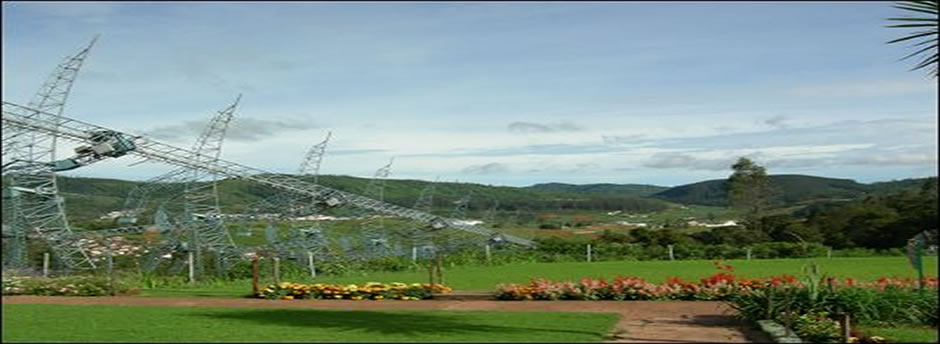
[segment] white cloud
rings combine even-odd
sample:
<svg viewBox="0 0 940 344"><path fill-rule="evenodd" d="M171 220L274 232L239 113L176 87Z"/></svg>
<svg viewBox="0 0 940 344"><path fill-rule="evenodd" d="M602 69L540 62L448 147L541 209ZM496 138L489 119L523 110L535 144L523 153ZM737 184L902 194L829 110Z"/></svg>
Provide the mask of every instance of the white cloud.
<svg viewBox="0 0 940 344"><path fill-rule="evenodd" d="M934 82L925 82L924 80L908 79L902 80L878 80L834 82L800 86L790 88L785 91L788 95L806 97L873 97L890 96L910 94L933 93L937 92L937 84Z"/></svg>

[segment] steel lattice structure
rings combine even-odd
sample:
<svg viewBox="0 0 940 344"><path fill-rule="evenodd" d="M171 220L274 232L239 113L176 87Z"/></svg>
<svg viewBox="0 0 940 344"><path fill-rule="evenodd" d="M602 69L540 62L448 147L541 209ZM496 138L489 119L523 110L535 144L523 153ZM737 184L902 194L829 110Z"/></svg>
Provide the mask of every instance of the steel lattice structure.
<svg viewBox="0 0 940 344"><path fill-rule="evenodd" d="M5 202L9 207L4 218L8 220L13 236L9 241L6 265L12 267L20 268L26 265L26 233L35 232L48 242L54 255L69 269L85 269L94 268L95 264L81 246L66 238L72 234L64 209L64 199L59 195L54 166L47 163L55 161L57 137L9 126L3 126L3 156L10 160L3 165L10 179L8 188L4 190ZM46 80L27 106L52 116L48 118L53 128L57 126L70 92L80 69L96 41L96 37L75 55L66 57ZM18 163L20 168L6 169Z"/></svg>
<svg viewBox="0 0 940 344"><path fill-rule="evenodd" d="M391 244L385 234L384 218L380 215L370 214L362 212L359 217L366 217L359 227L358 236L361 246L361 255L366 258L372 258L389 254ZM388 163L377 170L364 189L362 195L380 201L384 201L384 191L387 179L391 172L391 167L393 163L393 158Z"/></svg>
<svg viewBox="0 0 940 344"><path fill-rule="evenodd" d="M166 244L146 257L145 267L149 270L155 268L161 257L183 246L188 249L194 250L196 262L202 262L202 250L207 249L216 252L216 257L223 260L219 265L226 266L233 257L224 253L233 249L235 245L225 226L219 206L216 175L186 168L178 168L150 180L146 183L132 190L125 202L125 212L132 215L135 223L138 215L142 213L144 203L148 196L158 191L162 192L182 184L184 189L176 196L181 196L183 205L183 214L179 222L180 230L167 232L170 234ZM219 158L224 137L241 97L240 94L233 103L213 116L193 146L193 150L201 156L197 158L206 163L211 163ZM162 220L164 227L173 227L168 218ZM202 274L201 264L196 266L197 274Z"/></svg>
<svg viewBox="0 0 940 344"><path fill-rule="evenodd" d="M214 160L200 158L201 154L155 141L147 137L130 135L119 131L64 117L58 126L54 126L56 116L30 108L4 101L2 122L29 130L40 132L83 144L95 141L90 133L113 133L115 141L133 139L134 149L127 151L132 155L151 160L241 179L254 182L283 190L305 194L326 206L332 207L346 205L375 212L409 219L425 223L432 228L440 229L448 227L488 237L502 237L505 241L529 247L535 246L532 241L509 235L494 232L482 227L459 222L453 219L439 216L311 183L286 175L273 173L220 159ZM103 155L89 157L88 162L112 157Z"/></svg>

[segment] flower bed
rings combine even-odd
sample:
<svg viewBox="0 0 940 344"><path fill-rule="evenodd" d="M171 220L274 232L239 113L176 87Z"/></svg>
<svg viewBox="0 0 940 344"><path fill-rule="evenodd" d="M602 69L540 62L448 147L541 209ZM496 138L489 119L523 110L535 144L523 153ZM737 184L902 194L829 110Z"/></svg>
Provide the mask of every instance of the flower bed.
<svg viewBox="0 0 940 344"><path fill-rule="evenodd" d="M363 284L336 285L324 284L304 284L285 282L268 285L255 297L271 299L332 299L365 300L415 300L430 299L433 293L449 293L453 289L440 284L422 284L418 283L408 284L398 282L387 284L375 282L370 282Z"/></svg>
<svg viewBox="0 0 940 344"><path fill-rule="evenodd" d="M82 276L51 278L7 276L3 276L2 283L2 295L29 295L52 296L106 296L110 295L109 286L107 279L100 277ZM116 281L114 285L115 292L119 294L124 294L128 292L130 288L124 284Z"/></svg>
<svg viewBox="0 0 940 344"><path fill-rule="evenodd" d="M577 283L568 281L560 282L538 279L532 280L528 285L512 284L499 285L495 297L501 300L727 300L734 295L746 294L763 289L780 287L805 288L806 284L790 274L763 278L738 278L733 275L734 268L716 260L715 265L720 271L698 282L684 281L676 277L668 278L665 283L655 284L638 277L619 276L612 280L585 278ZM912 278L887 278L883 277L874 282L859 282L852 278L848 278L843 281L833 278L824 279L826 286L835 289L860 288L880 291L891 290L914 290L918 288L916 280ZM925 288L937 290L938 280L935 276L924 279Z"/></svg>

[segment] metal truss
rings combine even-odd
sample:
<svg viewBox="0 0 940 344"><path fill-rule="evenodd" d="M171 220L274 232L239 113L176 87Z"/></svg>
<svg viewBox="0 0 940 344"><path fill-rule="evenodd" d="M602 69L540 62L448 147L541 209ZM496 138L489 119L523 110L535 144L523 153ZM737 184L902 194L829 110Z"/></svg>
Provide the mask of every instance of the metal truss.
<svg viewBox="0 0 940 344"><path fill-rule="evenodd" d="M27 232L35 232L48 242L54 255L69 269L90 269L96 266L82 247L66 239L72 233L64 210L64 200L58 193L55 170L49 163L55 161L57 137L7 125L3 127L3 155L8 161L4 163L4 174L9 176L9 186L3 191L6 198L4 204L9 207L6 217L13 234L8 243L6 266L20 268L25 267L27 254L26 236ZM97 40L97 35L91 42L76 54L65 58L45 81L29 103L29 107L48 115L47 119L53 129L57 126L73 84L84 61ZM26 115L35 116L39 112Z"/></svg>
<svg viewBox="0 0 940 344"><path fill-rule="evenodd" d="M198 169L204 172L216 174L258 183L283 190L307 195L326 206L333 207L343 205L422 222L434 229L451 228L488 237L498 236L507 242L529 247L536 245L532 241L505 234L493 232L488 229L420 211L380 201L359 195L330 188L304 181L288 175L274 173L219 159L204 159L202 154L155 141L143 136L134 136L111 129L64 117L58 127L54 125L54 115L12 103L4 101L2 120L10 125L14 125L32 131L41 132L79 143L86 143L90 140L89 133L99 131L111 132L126 138L133 138L135 149L129 154L142 158L187 168Z"/></svg>

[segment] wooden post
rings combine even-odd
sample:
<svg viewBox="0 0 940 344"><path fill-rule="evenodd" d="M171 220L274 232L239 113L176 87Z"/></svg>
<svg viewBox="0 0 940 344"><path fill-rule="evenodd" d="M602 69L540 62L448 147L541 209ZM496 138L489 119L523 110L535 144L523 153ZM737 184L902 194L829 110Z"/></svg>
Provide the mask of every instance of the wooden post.
<svg viewBox="0 0 940 344"><path fill-rule="evenodd" d="M114 297L116 294L114 286L114 282L113 259L113 251L109 241L109 245L107 251L107 258L108 276L109 294Z"/></svg>
<svg viewBox="0 0 940 344"><path fill-rule="evenodd" d="M188 264L188 273L189 283L192 284L195 282L194 257L194 251L190 250L187 252Z"/></svg>
<svg viewBox="0 0 940 344"><path fill-rule="evenodd" d="M591 262L592 260L592 248L591 244L587 244L586 251L586 256L587 262Z"/></svg>
<svg viewBox="0 0 940 344"><path fill-rule="evenodd" d="M48 277L49 266L50 260L50 255L47 251L46 253L43 253L43 277Z"/></svg>
<svg viewBox="0 0 940 344"><path fill-rule="evenodd" d="M438 282L438 284L444 284L444 280L442 272L442 265L443 259L442 255L438 255L437 258L436 270Z"/></svg>
<svg viewBox="0 0 940 344"><path fill-rule="evenodd" d="M667 245L668 249L669 259L671 260L675 260L674 253L673 245L669 244L671 245Z"/></svg>
<svg viewBox="0 0 940 344"><path fill-rule="evenodd" d="M429 284L433 285L435 283L434 278L434 266L435 264L433 259L429 259L428 262L428 268Z"/></svg>
<svg viewBox="0 0 940 344"><path fill-rule="evenodd" d="M747 260L751 260L752 256L752 248L748 247L746 250L746 258Z"/></svg>
<svg viewBox="0 0 940 344"><path fill-rule="evenodd" d="M490 264L491 260L491 249L489 244L486 244L484 248L485 248L485 253L486 263L489 264Z"/></svg>
<svg viewBox="0 0 940 344"><path fill-rule="evenodd" d="M311 276L311 278L316 278L316 272L314 262L314 257L312 252L311 251L307 251L308 263Z"/></svg>
<svg viewBox="0 0 940 344"><path fill-rule="evenodd" d="M259 295L259 288L258 284L259 280L259 256L255 253L252 258L252 290L254 295Z"/></svg>
<svg viewBox="0 0 940 344"><path fill-rule="evenodd" d="M273 268L274 280L275 284L279 284L280 282L280 277L279 264L280 258L278 257L274 257L273 260Z"/></svg>
<svg viewBox="0 0 940 344"><path fill-rule="evenodd" d="M851 336L850 320L850 316L848 313L844 313L841 318L840 325L843 343L849 343L849 339Z"/></svg>

